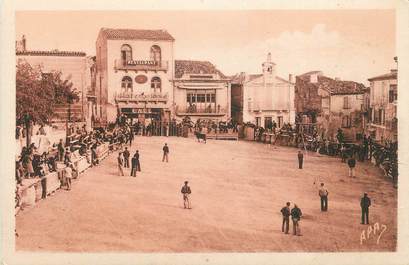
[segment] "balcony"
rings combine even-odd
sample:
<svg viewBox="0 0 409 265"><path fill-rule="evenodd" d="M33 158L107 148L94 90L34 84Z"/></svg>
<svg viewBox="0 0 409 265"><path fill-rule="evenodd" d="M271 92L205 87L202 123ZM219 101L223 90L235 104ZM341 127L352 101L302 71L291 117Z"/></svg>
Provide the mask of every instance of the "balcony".
<svg viewBox="0 0 409 265"><path fill-rule="evenodd" d="M115 100L119 102L162 102L166 103L167 102L169 97L167 93L154 93L146 94L142 93L136 94L138 93L121 92L123 93L115 93Z"/></svg>
<svg viewBox="0 0 409 265"><path fill-rule="evenodd" d="M162 71L167 72L168 68L168 61L158 61L160 62L145 60L135 60L131 61L115 60L114 63L114 70L116 71L120 70L125 71L132 71L136 72L141 71L147 72L148 71Z"/></svg>
<svg viewBox="0 0 409 265"><path fill-rule="evenodd" d="M180 106L176 106L176 115L181 116L212 116L214 117L223 116L227 114L227 112L225 108L215 107L211 108L207 107L191 107L193 106L188 107Z"/></svg>

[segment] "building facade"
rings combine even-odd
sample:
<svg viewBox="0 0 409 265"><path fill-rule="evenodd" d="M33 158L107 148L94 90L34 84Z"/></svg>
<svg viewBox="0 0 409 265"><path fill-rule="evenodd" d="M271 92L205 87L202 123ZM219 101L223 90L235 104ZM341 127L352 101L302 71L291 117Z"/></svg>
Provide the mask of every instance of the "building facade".
<svg viewBox="0 0 409 265"><path fill-rule="evenodd" d="M295 103L298 117L297 121L299 124L316 126L320 134L326 138L334 139L339 127L343 130L348 141L352 141L356 140L358 134L363 134L364 130L365 101L367 90L363 84L351 81L342 81L337 78L334 79L324 76L321 71L312 71L296 77L296 92Z"/></svg>
<svg viewBox="0 0 409 265"><path fill-rule="evenodd" d="M152 119L165 121L170 119L173 100L173 88L172 81L174 72L173 61L173 51L174 39L166 30L150 30L116 29L101 28L96 43L96 63L97 67L96 84L97 101L99 114L103 120L114 122L118 114L123 113L129 118L143 122L147 119Z"/></svg>
<svg viewBox="0 0 409 265"><path fill-rule="evenodd" d="M370 120L368 128L368 132L370 133L372 139L381 142L388 140L393 142L397 141L397 70L391 70L391 72L386 74L367 79L370 83L370 104L369 114Z"/></svg>
<svg viewBox="0 0 409 265"><path fill-rule="evenodd" d="M198 119L202 119L221 120L225 121L230 118L230 80L212 64L207 61L175 60L175 66L174 89L174 117L178 120L188 116L194 121Z"/></svg>
<svg viewBox="0 0 409 265"><path fill-rule="evenodd" d="M241 113L242 111L242 117L237 117L239 122L241 119L244 123L249 122L265 128L270 128L274 120L279 128L285 123L294 124L295 120L294 95L294 84L291 79L287 80L276 75L276 66L271 60L271 54L269 53L266 61L262 65L262 74L247 74L243 73L235 77L232 82L234 87L235 102L234 109ZM243 100L242 106L236 99Z"/></svg>
<svg viewBox="0 0 409 265"><path fill-rule="evenodd" d="M43 75L53 72L61 72L63 80L68 80L73 83L72 88L78 91L79 101L71 106L71 115L70 119L73 121L85 121L88 115L87 108L87 95L91 88L91 76L89 73L91 65L89 63L88 58L84 52L66 51L53 50L51 51L38 51L28 50L26 46L26 40L24 35L21 40L16 42L16 58L17 62L26 62L33 66L40 66L42 70ZM66 105L56 106L53 122L62 122L66 121L68 108Z"/></svg>

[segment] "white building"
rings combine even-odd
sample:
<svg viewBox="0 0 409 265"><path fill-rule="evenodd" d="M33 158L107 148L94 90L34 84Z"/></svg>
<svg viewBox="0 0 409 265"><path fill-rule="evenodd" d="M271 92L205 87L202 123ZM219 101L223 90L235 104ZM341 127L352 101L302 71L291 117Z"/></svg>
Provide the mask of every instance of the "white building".
<svg viewBox="0 0 409 265"><path fill-rule="evenodd" d="M87 106L87 96L91 89L91 80L90 69L92 66L90 63L90 59L84 52L51 50L52 51L40 51L28 50L26 46L26 40L23 35L21 40L16 42L16 58L17 62L25 62L34 67L40 65L43 76L53 72L61 72L63 80L69 80L73 84L72 88L78 91L79 101L71 106L71 121L84 121L88 115ZM53 120L56 121L65 121L67 118L67 106L63 105L56 107Z"/></svg>
<svg viewBox="0 0 409 265"><path fill-rule="evenodd" d="M175 118L180 119L188 115L194 121L198 119L224 120L225 122L230 116L230 102L231 98L230 91L230 80L210 62L206 61L176 60L175 65L174 92Z"/></svg>
<svg viewBox="0 0 409 265"><path fill-rule="evenodd" d="M397 141L397 70L391 70L391 72L386 74L367 79L370 81L370 123L368 128L372 138L377 141L383 142L384 140Z"/></svg>
<svg viewBox="0 0 409 265"><path fill-rule="evenodd" d="M289 123L294 124L295 120L294 93L294 88L295 84L291 79L291 74L289 80L284 79L276 75L276 66L271 60L271 55L270 52L267 56L267 60L262 65L262 74L257 74L245 75L243 83L243 123L250 122L263 127L269 127L274 120L279 128L285 123Z"/></svg>
<svg viewBox="0 0 409 265"><path fill-rule="evenodd" d="M158 120L169 120L173 99L173 88L172 81L174 72L173 61L174 63L173 52L174 38L165 30L110 29L109 29L101 28L96 43L96 61L97 67L96 86L99 111L102 119L110 122L115 121L118 113L123 113L130 118L134 118L144 122L145 118L150 118Z"/></svg>

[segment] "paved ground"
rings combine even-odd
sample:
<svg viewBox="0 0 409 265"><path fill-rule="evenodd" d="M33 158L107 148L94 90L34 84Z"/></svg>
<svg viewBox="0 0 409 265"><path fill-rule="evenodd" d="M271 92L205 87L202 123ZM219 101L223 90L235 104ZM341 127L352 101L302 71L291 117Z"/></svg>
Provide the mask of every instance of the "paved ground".
<svg viewBox="0 0 409 265"><path fill-rule="evenodd" d="M127 176L121 177L117 175L115 153L103 161L101 166L90 169L75 182L71 191L59 191L33 208L24 210L16 217L16 225L19 235L16 239L17 250L53 251L76 251L197 252L316 251L371 251L378 250L391 251L396 248L397 222L397 193L390 183L381 177L379 170L368 164L358 163L356 179L348 179L346 165L340 163L339 159L308 153L303 171L297 168L296 149L280 147L274 149L260 143L209 140L207 144L199 144L192 139L156 137L137 138L131 149L133 153L136 147L140 150L142 171L134 178ZM281 215L279 211L286 201L296 202L305 214L301 224L303 237L281 234ZM379 231L360 244L361 232L369 227L360 224L360 197L364 191L368 192L373 204L370 211L371 224L386 225L386 230L377 242ZM329 212L320 213L319 199L314 181L324 181L329 191ZM189 180L192 190L192 210L184 210L180 190L184 180ZM168 142L171 151L169 163L161 163L161 149L164 142Z"/></svg>

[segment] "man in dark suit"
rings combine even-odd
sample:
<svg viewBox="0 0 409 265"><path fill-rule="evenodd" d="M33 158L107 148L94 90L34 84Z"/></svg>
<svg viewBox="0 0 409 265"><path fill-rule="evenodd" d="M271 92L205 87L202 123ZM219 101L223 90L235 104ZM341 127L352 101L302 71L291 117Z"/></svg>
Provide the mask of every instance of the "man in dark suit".
<svg viewBox="0 0 409 265"><path fill-rule="evenodd" d="M168 162L169 146L168 148L167 143L165 143L165 145L163 147L163 156L162 161L163 163L166 159L166 162Z"/></svg>
<svg viewBox="0 0 409 265"><path fill-rule="evenodd" d="M137 149L136 152L134 156L134 157L136 160L136 169L134 170L138 171L141 171L140 161L139 157L140 158L139 152Z"/></svg>
<svg viewBox="0 0 409 265"><path fill-rule="evenodd" d="M287 202L285 206L281 209L282 216L283 216L282 228L282 232L286 232L284 233L287 234L289 233L289 218L291 214L289 206L290 206L290 202Z"/></svg>
<svg viewBox="0 0 409 265"><path fill-rule="evenodd" d="M135 153L131 160L131 173L130 175L134 177L136 177L136 173L137 165L139 157L137 159L137 154Z"/></svg>
<svg viewBox="0 0 409 265"><path fill-rule="evenodd" d="M130 153L128 149L127 148L126 146L125 149L123 153L124 161L124 166L125 168L129 168L129 161Z"/></svg>
<svg viewBox="0 0 409 265"><path fill-rule="evenodd" d="M298 151L298 155L297 155L298 157L299 169L302 169L303 165L303 153L300 151Z"/></svg>
<svg viewBox="0 0 409 265"><path fill-rule="evenodd" d="M321 188L319 190L319 194L321 201L321 211L327 211L328 209L328 193L327 189L324 188L324 183L321 183Z"/></svg>
<svg viewBox="0 0 409 265"><path fill-rule="evenodd" d="M369 224L369 208L371 205L371 201L369 197L368 198L367 193L364 193L364 195L361 199L361 201L360 203L362 215L361 216L361 224ZM366 218L366 223L365 221Z"/></svg>

